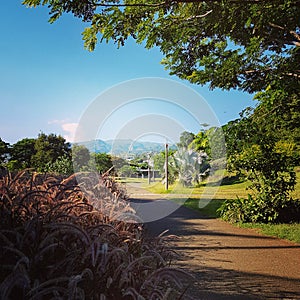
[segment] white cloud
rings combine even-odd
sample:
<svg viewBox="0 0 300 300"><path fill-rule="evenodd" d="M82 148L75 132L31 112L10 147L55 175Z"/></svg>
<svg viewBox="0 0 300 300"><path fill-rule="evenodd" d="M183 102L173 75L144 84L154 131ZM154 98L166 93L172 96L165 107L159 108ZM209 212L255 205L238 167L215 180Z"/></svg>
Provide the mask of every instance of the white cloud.
<svg viewBox="0 0 300 300"><path fill-rule="evenodd" d="M75 142L75 136L76 130L78 126L78 123L65 123L61 124L62 129L67 133L64 136L65 140L69 142Z"/></svg>
<svg viewBox="0 0 300 300"><path fill-rule="evenodd" d="M76 142L75 139L75 135L78 125L78 123L72 122L70 122L70 119L66 118L68 119L60 119L62 120L57 119L49 120L47 124L52 125L56 127L56 131L58 132L62 132L61 135L65 138L67 142Z"/></svg>
<svg viewBox="0 0 300 300"><path fill-rule="evenodd" d="M59 119L56 119L48 121L49 126L50 125L55 124L61 125L66 123L70 121L69 119L57 120Z"/></svg>

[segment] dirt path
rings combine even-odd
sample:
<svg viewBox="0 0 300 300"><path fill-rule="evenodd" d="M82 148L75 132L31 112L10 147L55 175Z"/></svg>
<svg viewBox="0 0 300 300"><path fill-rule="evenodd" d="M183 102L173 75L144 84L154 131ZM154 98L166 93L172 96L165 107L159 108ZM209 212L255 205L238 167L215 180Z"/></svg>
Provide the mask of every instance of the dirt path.
<svg viewBox="0 0 300 300"><path fill-rule="evenodd" d="M196 299L300 299L300 245L280 239L269 237L259 234L253 230L238 228L220 220L206 218L184 207L181 207L166 217L156 221L146 223L146 227L151 235L156 235L169 228L169 234L176 234L179 238L173 241L174 247L182 257L177 263L178 267L185 269L192 273L196 280L185 299L192 297ZM146 201L156 201L160 199L136 188L130 187L129 191L132 201L142 203Z"/></svg>

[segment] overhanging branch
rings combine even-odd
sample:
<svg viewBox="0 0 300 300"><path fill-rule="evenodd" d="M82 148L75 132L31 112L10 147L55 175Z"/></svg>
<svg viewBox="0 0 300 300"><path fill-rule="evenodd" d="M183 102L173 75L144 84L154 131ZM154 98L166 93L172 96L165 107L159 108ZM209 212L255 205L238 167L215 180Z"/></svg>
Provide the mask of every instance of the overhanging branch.
<svg viewBox="0 0 300 300"><path fill-rule="evenodd" d="M95 6L100 7L155 7L163 7L168 4L168 6L180 3L200 3L202 2L221 3L224 1L222 0L208 0L204 1L194 0L174 0L172 1L163 1L159 3L130 3L126 4L122 3L118 4L100 3L94 3ZM274 3L274 0L228 0L229 3L243 4L245 3L250 4L254 4L263 3L261 4L270 3ZM296 0L292 5L299 5L300 1L300 0Z"/></svg>
<svg viewBox="0 0 300 300"><path fill-rule="evenodd" d="M288 29L284 27L270 22L269 24L271 27L286 31L287 32L288 32L292 35L293 35L296 40L297 41L293 41L293 42L296 46L300 47L300 36L296 31L292 30L288 30Z"/></svg>

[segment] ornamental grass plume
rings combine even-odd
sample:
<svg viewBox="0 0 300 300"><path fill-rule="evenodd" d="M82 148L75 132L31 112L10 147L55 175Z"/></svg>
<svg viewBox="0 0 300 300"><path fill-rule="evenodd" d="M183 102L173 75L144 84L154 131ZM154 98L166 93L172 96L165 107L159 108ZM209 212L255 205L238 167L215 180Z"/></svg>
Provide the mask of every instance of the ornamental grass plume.
<svg viewBox="0 0 300 300"><path fill-rule="evenodd" d="M26 170L16 174L4 173L0 179L0 299L7 299L144 299L178 299L185 288L182 279L188 276L184 271L172 268L170 264L174 256L161 236L151 240L145 236L143 226L136 222L126 222L120 219L121 214L134 215L125 191L106 175L102 177L89 173L75 174L67 178L45 174L38 174ZM83 184L78 184L76 179L84 177Z"/></svg>

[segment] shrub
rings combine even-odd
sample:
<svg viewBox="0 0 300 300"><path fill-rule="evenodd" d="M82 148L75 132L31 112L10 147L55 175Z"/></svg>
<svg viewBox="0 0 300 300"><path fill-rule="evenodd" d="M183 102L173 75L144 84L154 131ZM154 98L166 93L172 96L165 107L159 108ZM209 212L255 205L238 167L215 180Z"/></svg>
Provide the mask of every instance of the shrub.
<svg viewBox="0 0 300 300"><path fill-rule="evenodd" d="M276 139L260 132L261 139L258 144L243 144L243 150L230 157L229 165L235 170L242 173L248 180L252 182L250 189L252 189L252 193L247 199L239 200L235 203L225 203L220 211L222 217L226 219L230 218L233 221L242 221L247 220L253 222L274 223L283 220L290 222L300 218L293 215L289 218L287 212L297 208L299 202L292 199L291 194L295 187L296 182L295 163L295 156L297 148L295 144L276 140ZM239 218L239 211L242 211L243 217ZM235 210L235 212L228 212L229 208Z"/></svg>
<svg viewBox="0 0 300 300"><path fill-rule="evenodd" d="M242 222L265 223L281 223L300 222L300 201L291 199L288 201L281 201L281 199L274 200L269 198L267 194L260 194L256 198L249 194L247 199L240 198L233 200L225 200L217 211L218 214L225 220L231 222ZM277 196L280 198L280 195Z"/></svg>
<svg viewBox="0 0 300 300"><path fill-rule="evenodd" d="M51 173L69 176L74 173L73 168L72 159L69 157L65 155L65 156L60 157L52 163L50 162L46 164L43 171L44 171L47 173Z"/></svg>

